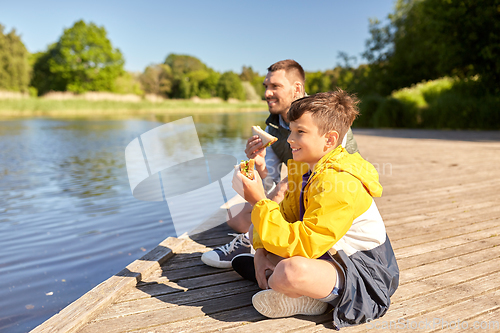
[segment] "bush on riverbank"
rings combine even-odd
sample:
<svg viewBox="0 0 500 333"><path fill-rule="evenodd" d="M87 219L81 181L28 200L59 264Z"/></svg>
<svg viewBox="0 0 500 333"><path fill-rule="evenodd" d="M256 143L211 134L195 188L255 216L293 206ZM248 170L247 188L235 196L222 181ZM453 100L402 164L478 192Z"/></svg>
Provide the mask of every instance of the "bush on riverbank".
<svg viewBox="0 0 500 333"><path fill-rule="evenodd" d="M130 101L96 100L89 100L73 98L71 99L60 99L56 100L30 97L21 99L0 99L0 116L12 117L21 116L71 116L76 115L80 116L109 115L140 114L151 113L158 114L165 113L192 112L196 113L213 112L256 111L265 111L267 107L266 103L261 101L257 102L238 102L231 100L227 102L218 100L211 102L200 103L195 100L166 100L155 102L144 100L134 102Z"/></svg>
<svg viewBox="0 0 500 333"><path fill-rule="evenodd" d="M440 79L420 83L409 88L405 88L394 92L389 97L383 97L379 95L368 95L363 98L360 107L361 116L355 122L354 126L363 127L427 128L442 129L487 129L491 130L500 129L500 97L484 91L479 81L475 78L460 80L446 77Z"/></svg>

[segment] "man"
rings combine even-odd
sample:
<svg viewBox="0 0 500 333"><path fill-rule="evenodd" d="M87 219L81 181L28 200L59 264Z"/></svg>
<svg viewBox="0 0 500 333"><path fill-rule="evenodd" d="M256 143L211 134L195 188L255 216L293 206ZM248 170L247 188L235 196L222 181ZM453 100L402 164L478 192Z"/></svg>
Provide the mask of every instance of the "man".
<svg viewBox="0 0 500 333"><path fill-rule="evenodd" d="M292 154L290 146L287 141L290 132L287 114L292 102L297 99L304 97L305 72L300 64L293 60L288 59L277 62L270 66L263 84L265 88L265 96L270 114L266 121L267 126L265 131L278 138L277 142L264 149L261 139L256 135L248 139L245 151L247 157L255 159L255 167L264 183L264 187L268 192L267 198L280 203L287 188L287 179L280 180L281 166L287 163L288 159L292 159ZM231 267L231 260L237 255L246 253L251 254L253 250L248 235L248 231L251 225L251 216L252 206L246 202L240 213L227 221L228 225L240 234L232 234L236 237L229 243L214 250L204 253L201 258L204 263L212 267L225 268ZM350 154L358 151L356 142L353 137L351 128L341 142Z"/></svg>

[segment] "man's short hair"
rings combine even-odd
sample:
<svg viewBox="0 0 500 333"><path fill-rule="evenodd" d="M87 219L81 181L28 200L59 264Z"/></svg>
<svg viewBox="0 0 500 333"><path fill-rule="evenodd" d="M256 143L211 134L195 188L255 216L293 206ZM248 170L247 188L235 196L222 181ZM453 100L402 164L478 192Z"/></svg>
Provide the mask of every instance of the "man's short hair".
<svg viewBox="0 0 500 333"><path fill-rule="evenodd" d="M305 73L301 65L295 61L291 59L284 60L280 61L273 64L268 68L268 72L274 72L280 70L284 70L286 76L288 80L292 83L298 79L303 86L305 82Z"/></svg>
<svg viewBox="0 0 500 333"><path fill-rule="evenodd" d="M353 94L349 94L338 87L337 90L328 92L319 93L301 98L293 102L288 112L288 120L294 121L300 118L304 113L308 112L312 113L312 118L315 122L321 135L325 134L331 131L337 131L339 134L339 144L345 135L355 119L359 114L358 105L360 100Z"/></svg>

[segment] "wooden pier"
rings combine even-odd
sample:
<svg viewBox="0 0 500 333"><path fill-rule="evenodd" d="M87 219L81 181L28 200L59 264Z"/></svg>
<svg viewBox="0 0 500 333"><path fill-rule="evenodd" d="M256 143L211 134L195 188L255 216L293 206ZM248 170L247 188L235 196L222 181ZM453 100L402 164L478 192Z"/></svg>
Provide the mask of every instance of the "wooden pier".
<svg viewBox="0 0 500 333"><path fill-rule="evenodd" d="M500 332L500 132L384 130L354 130L355 136L362 155L377 167L385 193L376 202L383 217L400 267L400 286L392 298L391 307L385 316L368 324L341 329L346 332L371 332L383 329L429 332L445 330L462 331L466 328L486 332ZM223 225L186 239L169 238L148 254L98 286L36 328L31 332L78 332L83 333L148 332L326 332L332 330L330 313L319 316L298 316L280 319L267 319L253 309L250 297L260 289L253 283L242 279L230 269L217 269L206 266L200 260L201 253L231 241L230 228Z"/></svg>

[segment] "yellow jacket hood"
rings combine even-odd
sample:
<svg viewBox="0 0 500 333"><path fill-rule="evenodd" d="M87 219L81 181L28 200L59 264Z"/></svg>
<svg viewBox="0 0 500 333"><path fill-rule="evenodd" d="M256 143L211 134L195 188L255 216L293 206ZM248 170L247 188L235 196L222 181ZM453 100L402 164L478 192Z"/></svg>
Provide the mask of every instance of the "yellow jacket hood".
<svg viewBox="0 0 500 333"><path fill-rule="evenodd" d="M320 172L326 169L333 169L338 172L346 172L359 179L365 188L372 197L380 197L382 194L382 187L379 181L379 176L377 171L373 165L367 161L363 159L359 153L350 154L342 147L340 146L335 149L323 157L314 167L313 173Z"/></svg>

